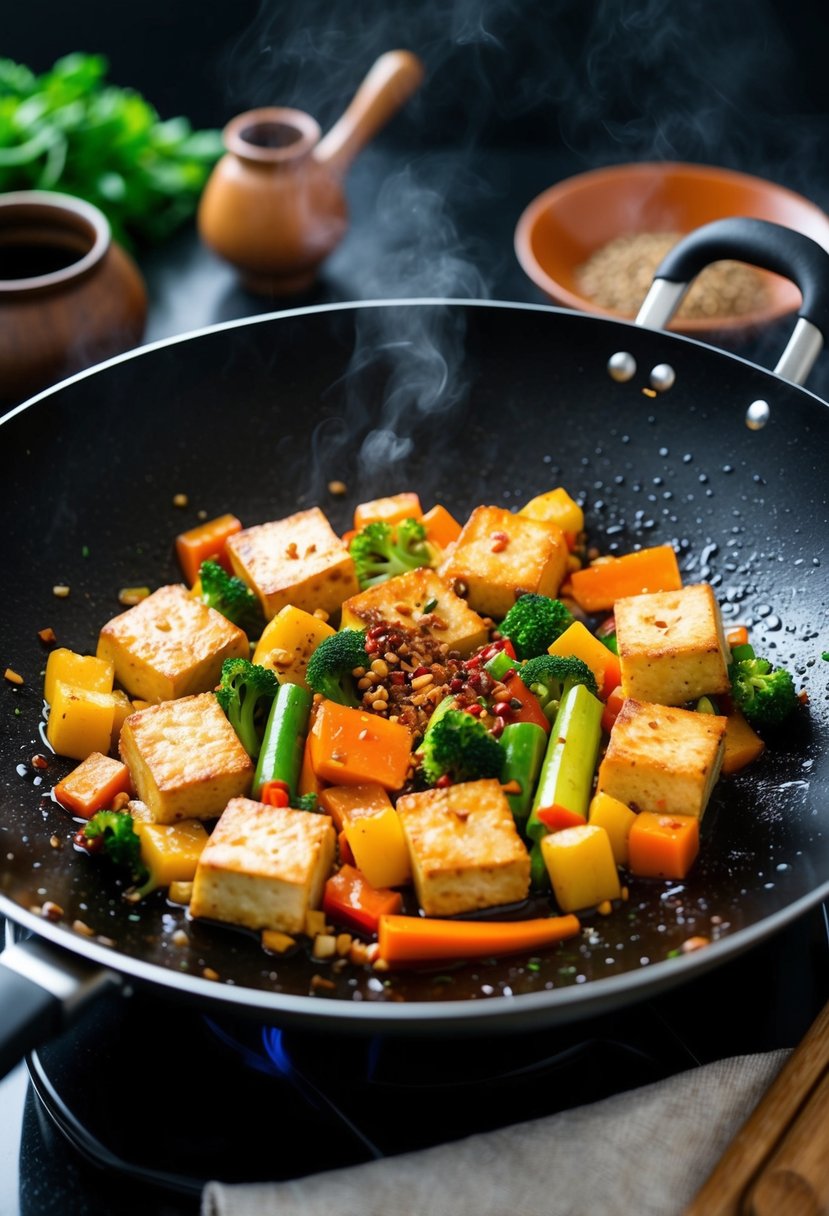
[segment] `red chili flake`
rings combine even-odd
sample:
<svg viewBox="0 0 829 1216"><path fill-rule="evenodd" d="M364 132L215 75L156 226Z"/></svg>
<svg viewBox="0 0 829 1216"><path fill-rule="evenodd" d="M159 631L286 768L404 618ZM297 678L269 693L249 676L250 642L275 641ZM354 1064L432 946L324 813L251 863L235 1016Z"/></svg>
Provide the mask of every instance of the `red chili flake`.
<svg viewBox="0 0 829 1216"><path fill-rule="evenodd" d="M504 551L508 545L510 539L508 534L503 531L496 531L491 534L491 551L495 553Z"/></svg>

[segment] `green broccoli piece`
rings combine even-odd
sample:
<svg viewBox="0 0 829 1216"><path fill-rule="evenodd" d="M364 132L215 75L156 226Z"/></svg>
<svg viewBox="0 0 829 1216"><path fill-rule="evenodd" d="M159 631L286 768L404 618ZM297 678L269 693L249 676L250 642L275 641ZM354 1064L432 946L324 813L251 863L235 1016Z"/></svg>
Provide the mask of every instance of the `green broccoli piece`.
<svg viewBox="0 0 829 1216"><path fill-rule="evenodd" d="M265 725L271 705L278 692L279 684L274 671L241 658L230 658L222 663L220 686L215 691L216 697L248 754L254 759L259 755Z"/></svg>
<svg viewBox="0 0 829 1216"><path fill-rule="evenodd" d="M574 656L559 656L545 654L525 661L517 670L522 681L538 699L546 715L552 719L557 711L561 699L570 688L578 684L583 684L593 696L598 696L597 682L592 671L584 661Z"/></svg>
<svg viewBox="0 0 829 1216"><path fill-rule="evenodd" d="M518 598L499 626L499 632L513 642L518 659L529 659L544 655L552 643L567 629L574 619L571 613L561 601L533 593L526 593Z"/></svg>
<svg viewBox="0 0 829 1216"><path fill-rule="evenodd" d="M426 541L426 528L415 519L406 519L397 526L396 532L385 522L374 522L367 525L350 540L349 551L355 563L355 570L360 587L364 590L414 569L430 565L433 559L431 550Z"/></svg>
<svg viewBox="0 0 829 1216"><path fill-rule="evenodd" d="M357 708L360 702L352 672L356 667L368 667L370 661L365 649L365 631L345 628L323 640L311 656L306 671L306 679L311 688L325 697L340 704Z"/></svg>
<svg viewBox="0 0 829 1216"><path fill-rule="evenodd" d="M427 785L433 785L446 774L458 782L500 777L504 761L504 752L498 741L475 716L460 710L449 709L435 721L430 721L418 751L421 758L421 773Z"/></svg>
<svg viewBox="0 0 829 1216"><path fill-rule="evenodd" d="M733 701L749 722L759 726L775 726L783 722L800 703L791 675L784 668L775 668L768 659L755 657L742 659L731 664L729 671Z"/></svg>
<svg viewBox="0 0 829 1216"><path fill-rule="evenodd" d="M101 853L117 867L129 871L134 879L143 878L146 872L140 858L140 839L134 830L132 816L127 812L119 812L105 808L93 814L78 835L79 843L93 853Z"/></svg>
<svg viewBox="0 0 829 1216"><path fill-rule="evenodd" d="M317 804L318 800L315 792L309 792L304 794L297 794L293 799L290 804L292 808L312 812L316 812L318 808Z"/></svg>
<svg viewBox="0 0 829 1216"><path fill-rule="evenodd" d="M242 579L230 574L215 560L206 560L200 565L201 600L241 628L252 638L258 638L264 627L264 617L257 597Z"/></svg>

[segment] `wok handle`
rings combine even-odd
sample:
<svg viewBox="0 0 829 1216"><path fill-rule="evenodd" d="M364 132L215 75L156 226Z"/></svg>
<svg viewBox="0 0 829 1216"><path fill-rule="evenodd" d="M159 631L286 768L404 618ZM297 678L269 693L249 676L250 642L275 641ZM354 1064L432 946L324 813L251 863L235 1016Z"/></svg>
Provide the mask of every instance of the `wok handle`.
<svg viewBox="0 0 829 1216"><path fill-rule="evenodd" d="M0 1045L0 1079L4 1076L29 1052L68 1026L91 999L119 980L115 973L87 961L41 939L33 938L8 946L0 955Z"/></svg>
<svg viewBox="0 0 829 1216"><path fill-rule="evenodd" d="M802 295L797 325L775 371L793 383L802 384L806 379L829 333L829 252L809 237L780 225L756 218L736 217L711 222L690 233L673 247L656 270L653 284L636 318L636 325L664 328L672 317L694 277L708 264L723 259L736 259L781 275L795 283Z"/></svg>

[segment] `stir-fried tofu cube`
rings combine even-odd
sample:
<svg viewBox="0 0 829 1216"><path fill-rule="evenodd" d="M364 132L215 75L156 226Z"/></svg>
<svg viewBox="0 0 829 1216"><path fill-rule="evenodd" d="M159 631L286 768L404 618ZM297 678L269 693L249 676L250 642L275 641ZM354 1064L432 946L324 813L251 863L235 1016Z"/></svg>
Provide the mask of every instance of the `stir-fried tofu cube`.
<svg viewBox="0 0 829 1216"><path fill-rule="evenodd" d="M473 511L456 543L440 567L438 572L451 583L464 585L464 594L473 610L501 620L521 594L529 592L555 597L567 568L568 551L564 534L554 522L527 518L496 506L480 506Z"/></svg>
<svg viewBox="0 0 829 1216"><path fill-rule="evenodd" d="M619 599L615 605L615 618L623 691L627 697L669 705L679 705L704 695L726 692L729 688L728 670L729 656L718 605L711 586L697 583L676 591L645 594Z"/></svg>
<svg viewBox="0 0 829 1216"><path fill-rule="evenodd" d="M368 629L379 622L387 622L409 629L413 629L466 655L486 643L489 635L486 626L480 616L432 569L420 568L395 577L353 596L343 604L341 623L344 628Z"/></svg>
<svg viewBox="0 0 829 1216"><path fill-rule="evenodd" d="M268 806L246 798L230 800L199 859L189 911L195 917L205 917L243 926L291 934L304 932L307 912L320 906L323 889L332 867L335 849L335 832L329 816L286 808Z"/></svg>
<svg viewBox="0 0 829 1216"><path fill-rule="evenodd" d="M721 768L725 744L726 718L677 708L627 699L612 729L608 747L599 769L597 788L635 811L664 812L702 817Z"/></svg>
<svg viewBox="0 0 829 1216"><path fill-rule="evenodd" d="M397 803L397 810L410 851L414 883L419 903L427 915L442 916L520 901L527 897L530 878L530 858L517 832L509 805L498 781L486 779L402 796Z"/></svg>
<svg viewBox="0 0 829 1216"><path fill-rule="evenodd" d="M138 798L149 808L153 821L160 823L173 823L183 819L209 819L218 817L232 797L249 793L255 767L213 694L204 693L148 707L131 715L123 725L120 741L121 758L128 766Z"/></svg>
<svg viewBox="0 0 829 1216"><path fill-rule="evenodd" d="M182 585L169 585L161 588L106 624L99 634L97 656L113 663L116 680L132 697L155 703L207 691L219 683L222 664L226 658L249 657L250 649L246 634L221 614L190 595Z"/></svg>
<svg viewBox="0 0 829 1216"><path fill-rule="evenodd" d="M311 613L318 608L332 614L338 612L343 601L359 590L348 548L333 530L327 518L317 506L282 519L247 528L229 538L225 546L235 571L258 595L266 618L270 620L288 603Z"/></svg>

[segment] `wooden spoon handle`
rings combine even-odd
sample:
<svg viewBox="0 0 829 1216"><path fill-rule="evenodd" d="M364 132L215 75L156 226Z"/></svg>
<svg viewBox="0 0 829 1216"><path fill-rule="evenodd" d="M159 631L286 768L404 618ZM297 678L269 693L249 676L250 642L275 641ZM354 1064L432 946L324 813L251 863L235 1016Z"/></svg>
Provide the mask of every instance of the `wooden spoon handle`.
<svg viewBox="0 0 829 1216"><path fill-rule="evenodd" d="M805 1213L829 1213L829 1073L825 1073L779 1147L762 1170L750 1194L747 1212L752 1216L801 1216Z"/></svg>
<svg viewBox="0 0 829 1216"><path fill-rule="evenodd" d="M419 57L403 49L385 53L374 63L345 112L318 144L313 154L318 163L325 164L338 173L344 172L355 155L390 119L419 86L423 78L424 69Z"/></svg>
<svg viewBox="0 0 829 1216"><path fill-rule="evenodd" d="M712 1173L685 1212L684 1216L739 1216L747 1210L745 1206L750 1188L761 1168L781 1143L787 1131L818 1087L822 1088L822 1079L829 1069L829 1004L827 1004L746 1122L734 1138ZM781 1209L776 1211L776 1216L783 1216Z"/></svg>

